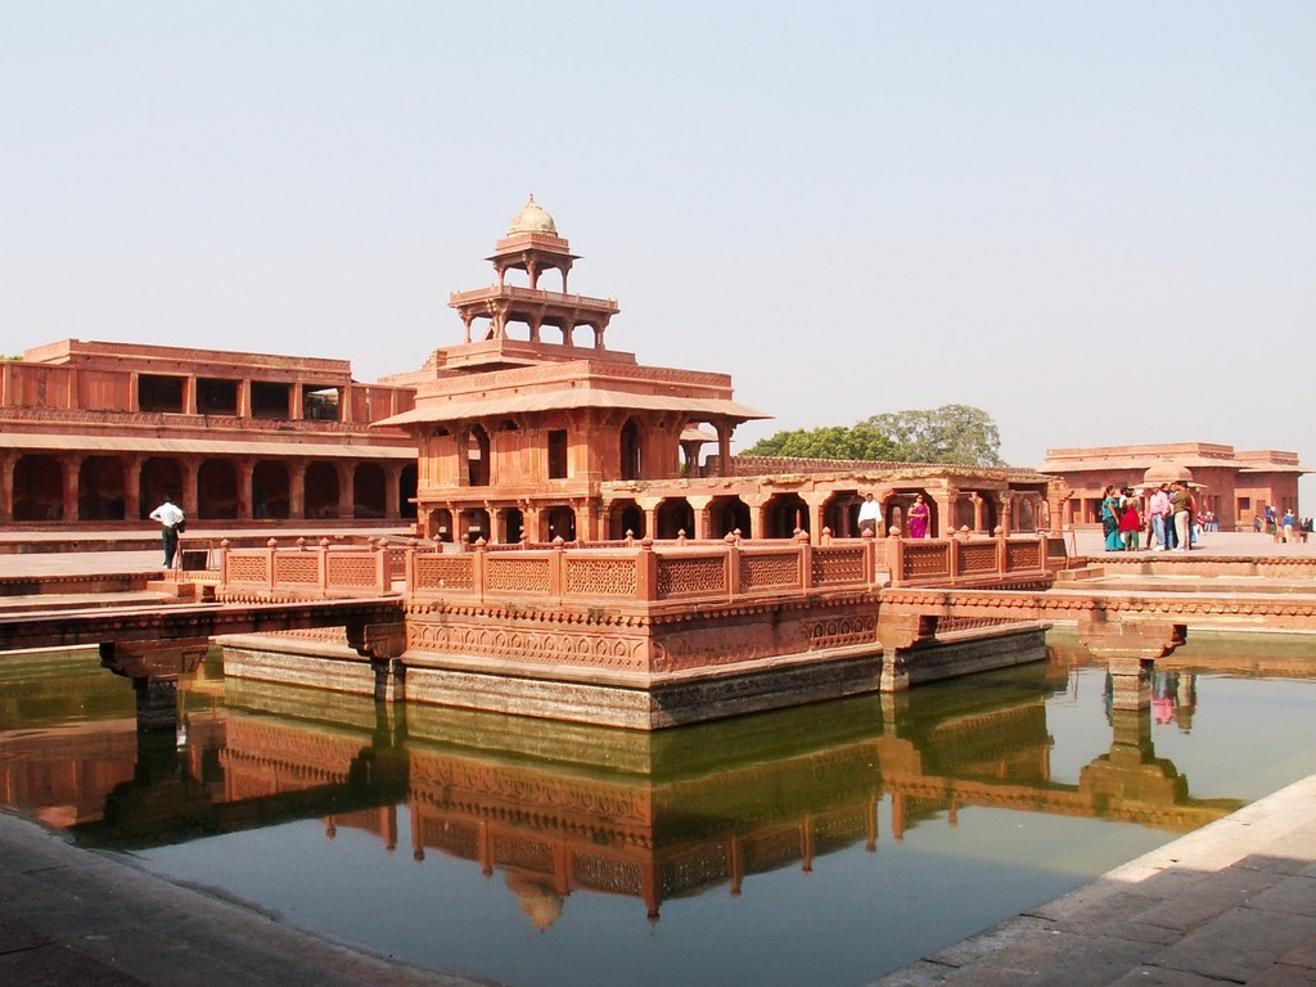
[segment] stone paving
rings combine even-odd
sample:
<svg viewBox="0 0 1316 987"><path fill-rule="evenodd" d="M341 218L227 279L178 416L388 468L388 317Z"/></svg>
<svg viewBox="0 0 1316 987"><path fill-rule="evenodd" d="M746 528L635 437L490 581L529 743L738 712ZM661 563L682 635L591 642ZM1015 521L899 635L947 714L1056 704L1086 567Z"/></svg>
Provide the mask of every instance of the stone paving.
<svg viewBox="0 0 1316 987"><path fill-rule="evenodd" d="M0 983L38 987L176 987L187 984L295 987L299 985L366 987L489 983L419 969L322 940L287 926L278 918L198 890L182 887L134 868L126 858L71 847L60 837L16 817L0 814Z"/></svg>
<svg viewBox="0 0 1316 987"><path fill-rule="evenodd" d="M1241 983L1260 985L1316 984L1316 779L1316 774L1112 871L1095 881L882 978L873 987L1024 985L1159 985L1187 987Z"/></svg>

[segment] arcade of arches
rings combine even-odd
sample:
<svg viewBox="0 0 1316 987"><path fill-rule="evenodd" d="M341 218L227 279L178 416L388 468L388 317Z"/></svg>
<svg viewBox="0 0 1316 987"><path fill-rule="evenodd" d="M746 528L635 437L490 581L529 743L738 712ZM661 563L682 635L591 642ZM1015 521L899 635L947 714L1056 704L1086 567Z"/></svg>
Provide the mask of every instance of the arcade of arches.
<svg viewBox="0 0 1316 987"><path fill-rule="evenodd" d="M173 497L192 520L322 519L345 518L396 520L416 518L417 469L414 462L354 460L302 460L220 457L116 456L34 452L10 455L2 460L3 499L0 503L0 520L22 522L116 522L142 520L168 495Z"/></svg>

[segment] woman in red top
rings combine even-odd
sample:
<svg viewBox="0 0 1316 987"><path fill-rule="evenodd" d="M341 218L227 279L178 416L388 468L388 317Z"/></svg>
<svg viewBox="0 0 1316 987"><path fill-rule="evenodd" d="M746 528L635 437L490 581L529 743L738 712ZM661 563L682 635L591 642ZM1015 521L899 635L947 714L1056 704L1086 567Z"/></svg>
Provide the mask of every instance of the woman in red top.
<svg viewBox="0 0 1316 987"><path fill-rule="evenodd" d="M1140 533L1144 523L1139 513L1136 499L1130 498L1127 503L1121 516L1118 529L1126 551L1135 551L1140 549Z"/></svg>

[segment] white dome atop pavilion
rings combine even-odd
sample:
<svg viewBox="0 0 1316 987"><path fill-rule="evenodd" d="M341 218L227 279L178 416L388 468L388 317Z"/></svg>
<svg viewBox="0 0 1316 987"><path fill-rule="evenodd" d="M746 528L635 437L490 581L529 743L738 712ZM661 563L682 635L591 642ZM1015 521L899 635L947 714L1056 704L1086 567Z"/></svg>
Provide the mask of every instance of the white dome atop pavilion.
<svg viewBox="0 0 1316 987"><path fill-rule="evenodd" d="M558 236L554 219L535 201L532 193L526 204L512 219L507 232L508 236L525 233L537 233Z"/></svg>

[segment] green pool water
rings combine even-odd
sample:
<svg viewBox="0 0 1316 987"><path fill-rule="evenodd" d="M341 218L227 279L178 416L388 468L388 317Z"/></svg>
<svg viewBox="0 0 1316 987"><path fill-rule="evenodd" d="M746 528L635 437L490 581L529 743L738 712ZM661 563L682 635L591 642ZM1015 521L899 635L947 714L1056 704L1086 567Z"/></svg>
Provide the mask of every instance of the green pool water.
<svg viewBox="0 0 1316 987"><path fill-rule="evenodd" d="M223 679L217 658L180 686L176 731L138 732L133 688L83 652L4 656L0 663L0 801L90 846L129 854L160 875L221 890L318 933L409 962L513 984L860 984L1060 893L1316 770L1316 688L1301 653L1271 664L1236 648L1182 649L1173 670L1157 674L1154 706L1143 715L1110 713L1105 670L1056 655L1052 661L925 687L894 697L866 697L651 734L416 706L391 707L342 695Z"/></svg>

